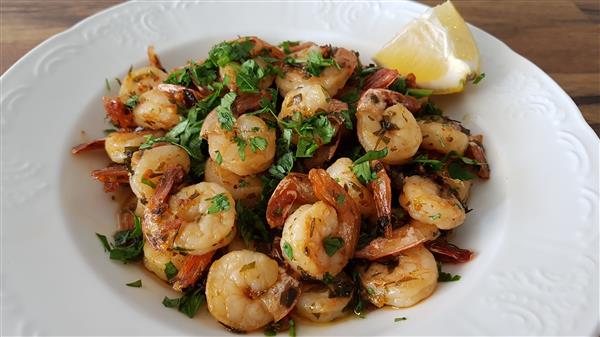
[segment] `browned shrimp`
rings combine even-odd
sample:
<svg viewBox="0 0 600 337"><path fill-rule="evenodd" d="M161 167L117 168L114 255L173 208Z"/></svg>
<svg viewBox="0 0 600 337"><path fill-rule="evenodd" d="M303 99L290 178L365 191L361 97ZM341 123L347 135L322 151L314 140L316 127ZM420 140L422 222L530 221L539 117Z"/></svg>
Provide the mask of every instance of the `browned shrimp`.
<svg viewBox="0 0 600 337"><path fill-rule="evenodd" d="M185 175L185 171L182 166L178 165L172 168L167 169L161 177L156 187L155 192L148 203L144 213L144 220L142 223L142 229L146 239L154 249L161 251L165 251L169 249L177 233L177 229L181 226L182 220L170 217L170 212L168 212L168 199L172 193L174 187L182 181ZM160 223L160 226L150 225Z"/></svg>
<svg viewBox="0 0 600 337"><path fill-rule="evenodd" d="M403 226L392 231L391 237L380 237L373 240L366 246L355 253L354 257L363 259L374 260L391 255L395 255L405 250L416 246L422 243L435 239L439 234L439 230L435 225L427 224L415 220L411 220L409 224Z"/></svg>
<svg viewBox="0 0 600 337"><path fill-rule="evenodd" d="M177 274L174 279L173 288L178 291L181 291L186 288L195 284L202 274L206 271L210 264L215 251L210 252L202 255L189 255L185 256L182 267L179 270Z"/></svg>
<svg viewBox="0 0 600 337"><path fill-rule="evenodd" d="M291 213L295 211L299 206L316 202L318 200L314 193L307 175L299 173L290 173L285 178L280 181L268 202L266 213L266 219L271 228L275 228L282 227L285 221Z"/></svg>
<svg viewBox="0 0 600 337"><path fill-rule="evenodd" d="M166 71L164 67L163 67L157 54L156 54L153 46L149 46L147 49L147 54L149 61L150 64L166 73Z"/></svg>
<svg viewBox="0 0 600 337"><path fill-rule="evenodd" d="M129 184L129 179L128 170L126 165L117 165L111 164L105 168L92 171L91 176L95 179L103 183L105 192L115 192L119 186Z"/></svg>
<svg viewBox="0 0 600 337"><path fill-rule="evenodd" d="M469 143L466 152L466 156L476 160L479 164L478 176L483 179L489 179L490 173L489 165L486 158L485 150L483 146L483 135L469 136Z"/></svg>
<svg viewBox="0 0 600 337"><path fill-rule="evenodd" d="M129 110L121 100L119 97L110 97L104 96L103 99L104 108L108 118L111 120L111 123L120 128L134 128L136 125L134 121L134 117L132 111Z"/></svg>
<svg viewBox="0 0 600 337"><path fill-rule="evenodd" d="M80 144L72 148L72 151L71 149L72 154L78 154L84 152L92 151L95 150L104 149L105 144L105 140L106 139L102 138L101 139L97 139L86 143Z"/></svg>
<svg viewBox="0 0 600 337"><path fill-rule="evenodd" d="M350 195L323 169L312 169L309 173L309 178L315 196L320 200L314 203L302 205L286 219L282 234L281 247L288 264L296 271L316 279L322 279L328 275L336 275L342 270L354 253L360 229L360 212Z"/></svg>
<svg viewBox="0 0 600 337"><path fill-rule="evenodd" d="M160 91L168 94L171 99L178 105L183 107L190 108L200 100L207 96L207 92L202 93L199 91L179 85L162 83L158 84L156 88Z"/></svg>
<svg viewBox="0 0 600 337"><path fill-rule="evenodd" d="M371 165L376 173L376 179L372 181L370 185L373 195L378 218L378 224L383 230L385 238L392 238L392 224L391 219L392 209L391 205L392 201L392 195L391 182L389 176L388 176L382 163L378 161L372 161Z"/></svg>
<svg viewBox="0 0 600 337"><path fill-rule="evenodd" d="M392 69L383 68L378 70L374 73L365 78L364 84L362 89L365 91L372 88L379 89L386 89L394 83L399 76L398 70Z"/></svg>

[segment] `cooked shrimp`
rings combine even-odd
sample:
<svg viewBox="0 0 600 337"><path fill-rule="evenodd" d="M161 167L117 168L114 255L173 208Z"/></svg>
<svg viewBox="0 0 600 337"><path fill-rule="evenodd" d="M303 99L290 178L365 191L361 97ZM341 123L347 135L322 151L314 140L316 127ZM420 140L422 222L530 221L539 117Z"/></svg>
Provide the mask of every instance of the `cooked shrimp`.
<svg viewBox="0 0 600 337"><path fill-rule="evenodd" d="M179 165L183 168L185 172L188 172L190 167L190 160L186 151L175 145L168 144L161 146L155 147L151 149L135 152L132 157L131 164L132 173L129 180L132 191L143 203L149 201L155 191L156 186L161 176L169 169Z"/></svg>
<svg viewBox="0 0 600 337"><path fill-rule="evenodd" d="M123 78L119 93L119 96L124 103L130 97L134 95L139 96L155 87L166 79L168 75L160 69L154 66L148 66L131 70L127 75Z"/></svg>
<svg viewBox="0 0 600 337"><path fill-rule="evenodd" d="M392 269L392 265L373 262L367 267L359 267L359 273L362 285L367 290L368 298L375 306L380 307L387 305L402 308L411 306L430 296L437 286L438 272L436 262L432 254L422 245L405 250L400 254L396 265Z"/></svg>
<svg viewBox="0 0 600 337"><path fill-rule="evenodd" d="M422 139L421 147L428 150L432 150L441 153L446 154L453 151L461 155L464 153L469 143L469 137L460 128L456 127L454 123L447 123L442 120L429 120L419 120L418 122L422 135Z"/></svg>
<svg viewBox="0 0 600 337"><path fill-rule="evenodd" d="M164 132L158 130L156 131L138 131L134 132L120 131L110 133L105 139L104 148L109 157L113 162L120 163L125 163L128 157L132 155L133 151L137 151L137 148L146 141L148 136L160 137L164 135Z"/></svg>
<svg viewBox="0 0 600 337"><path fill-rule="evenodd" d="M219 76L222 81L225 81L225 78L229 78L226 82L229 89L233 92L238 92L237 80L238 74L241 68L241 64L237 62L231 62L219 68ZM272 84L275 78L275 75L267 73L267 67L268 65L262 58L258 57L253 59L257 66L261 68L264 75L258 82L258 89L263 90L269 88Z"/></svg>
<svg viewBox="0 0 600 337"><path fill-rule="evenodd" d="M315 203L318 200L314 193L309 179L306 174L296 173L289 173L286 177L281 180L272 194L267 206L266 215L267 222L271 228L278 228L283 226L286 219L296 210L302 205Z"/></svg>
<svg viewBox="0 0 600 337"><path fill-rule="evenodd" d="M300 112L303 118L307 118L311 117L320 111L329 111L330 99L329 93L319 84L306 84L290 91L285 95L278 118L282 119L293 116L295 112Z"/></svg>
<svg viewBox="0 0 600 337"><path fill-rule="evenodd" d="M115 192L122 185L126 185L129 181L128 169L126 165L111 164L104 168L91 171L91 176L95 179L103 183L105 192Z"/></svg>
<svg viewBox="0 0 600 337"><path fill-rule="evenodd" d="M302 287L302 291L296 307L296 312L302 317L315 322L329 322L344 316L349 312L344 310L352 298L352 294L338 295L332 296L332 290L327 286L321 283L303 283Z"/></svg>
<svg viewBox="0 0 600 337"><path fill-rule="evenodd" d="M352 160L348 158L339 158L327 169L327 173L341 186L347 191L358 207L361 213L365 217L370 217L376 215L376 210L373 195L368 187L363 185L357 178L352 170L353 164Z"/></svg>
<svg viewBox="0 0 600 337"><path fill-rule="evenodd" d="M388 155L380 160L385 163L394 165L406 163L417 151L422 140L421 130L414 117L403 105L397 102L396 95L402 95L392 91L383 89L369 89L362 96L358 103L356 115L357 121L357 130L359 141L365 150L380 150L387 147Z"/></svg>
<svg viewBox="0 0 600 337"><path fill-rule="evenodd" d="M330 56L334 59L337 65L328 66L316 77L309 74L304 70L296 66L286 65L283 66L284 78L276 77L276 83L280 92L284 97L289 92L303 85L314 84L321 85L331 96L335 96L338 91L343 88L358 64L358 60L357 55L353 52L343 48L319 47L313 44L307 44L305 49L297 51L289 56L301 62L305 62L309 56L309 53L317 53L326 58Z"/></svg>
<svg viewBox="0 0 600 337"><path fill-rule="evenodd" d="M278 266L277 262L264 254L247 250L241 250L228 253L213 263L210 268L206 283L206 298L209 311L213 317L223 324L238 331L252 331L263 327L271 322L277 322L288 314L294 307L298 299L299 291L299 281L288 275L284 269Z"/></svg>
<svg viewBox="0 0 600 337"><path fill-rule="evenodd" d="M302 205L293 213L289 216L285 222L282 234L281 247L286 260L292 268L301 273L320 280L327 274L334 276L338 274L354 254L360 228L360 212L350 195L328 175L326 171L321 169L312 169L309 173L309 178L314 192L319 201L313 204Z"/></svg>
<svg viewBox="0 0 600 337"><path fill-rule="evenodd" d="M444 189L433 181L431 179L418 176L411 176L404 179L402 193L400 196L400 204L409 214L412 218L424 223L436 225L439 229L452 229L462 224L465 219L465 211L459 200L449 191Z"/></svg>
<svg viewBox="0 0 600 337"><path fill-rule="evenodd" d="M455 179L451 178L446 170L441 170L436 173L442 178L444 184L448 186L450 189L460 201L464 206L467 202L470 194L470 189L473 183L473 180L465 180Z"/></svg>
<svg viewBox="0 0 600 337"><path fill-rule="evenodd" d="M202 255L186 255L180 267L178 267L178 272L173 280L173 288L178 291L181 291L186 288L194 285L208 268L212 260L215 251L211 251Z"/></svg>
<svg viewBox="0 0 600 337"><path fill-rule="evenodd" d="M178 108L176 104L171 102L168 94L157 89L152 89L140 95L137 103L133 110L133 114L134 122L139 126L150 129L155 130L161 129L168 130L180 123L181 117L178 113Z"/></svg>
<svg viewBox="0 0 600 337"><path fill-rule="evenodd" d="M97 139L86 143L83 143L73 147L71 151L72 154L77 154L90 151L101 149L103 149L105 145L105 140L106 139L102 138L101 139Z"/></svg>
<svg viewBox="0 0 600 337"><path fill-rule="evenodd" d="M471 158L478 162L479 166L478 172L478 176L483 179L489 179L490 175L490 168L486 157L485 150L483 146L483 135L469 136L469 144L466 151L466 155Z"/></svg>
<svg viewBox="0 0 600 337"><path fill-rule="evenodd" d="M230 192L235 200L243 202L247 206L256 205L260 200L262 193L263 186L260 177L254 175L248 176L240 176L224 168L212 159L207 159L205 167L204 176L206 182L216 183L222 186Z"/></svg>
<svg viewBox="0 0 600 337"><path fill-rule="evenodd" d="M393 230L391 237L380 237L376 238L360 250L355 253L354 257L359 258L374 260L391 255L395 255L405 250L425 242L433 240L440 234L438 228L434 225L423 223L412 219L409 223L399 228Z"/></svg>
<svg viewBox="0 0 600 337"><path fill-rule="evenodd" d="M185 256L172 251L162 251L154 249L151 244L146 241L144 244L143 249L144 257L143 261L145 268L157 275L161 280L169 282L169 280L165 272L165 268L170 261L179 271L183 265L184 261L186 257Z"/></svg>
<svg viewBox="0 0 600 337"><path fill-rule="evenodd" d="M227 245L232 241L236 233L235 221L236 215L234 199L226 189L215 183L202 182L197 184L185 187L171 197L169 201L170 211L181 224L174 238L173 247L187 252L194 255L202 255Z"/></svg>
<svg viewBox="0 0 600 337"><path fill-rule="evenodd" d="M208 139L209 152L211 158L216 161L221 161L221 166L225 169L241 176L245 176L259 173L269 168L275 155L276 145L276 134L275 130L270 128L260 117L249 115L243 115L237 118L232 131L223 130L219 123L216 111L215 109L206 118L203 124L201 134L203 137Z"/></svg>

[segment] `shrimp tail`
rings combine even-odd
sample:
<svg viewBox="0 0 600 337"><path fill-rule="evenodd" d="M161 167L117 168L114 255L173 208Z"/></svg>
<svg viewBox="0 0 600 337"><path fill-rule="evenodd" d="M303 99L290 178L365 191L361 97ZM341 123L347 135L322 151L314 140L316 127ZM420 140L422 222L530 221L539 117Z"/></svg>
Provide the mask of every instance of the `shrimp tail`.
<svg viewBox="0 0 600 337"><path fill-rule="evenodd" d="M309 180L306 174L294 173L289 173L284 179L280 181L273 193L267 205L266 218L268 223L271 228L277 228L282 227L285 221L290 214L301 205L316 202L317 198L313 191Z"/></svg>
<svg viewBox="0 0 600 337"><path fill-rule="evenodd" d="M394 83L399 76L398 70L392 69L382 68L367 77L364 82L363 89L365 91L372 88L379 89L386 89Z"/></svg>
<svg viewBox="0 0 600 337"><path fill-rule="evenodd" d="M354 253L358 239L360 230L360 212L356 204L346 190L341 186L323 169L311 169L308 176L313 188L315 194L318 199L329 204L336 209L339 218L342 223L340 234L345 243L344 248L348 254L346 255L351 257Z"/></svg>
<svg viewBox="0 0 600 337"><path fill-rule="evenodd" d="M483 135L477 135L473 136L470 136L468 146L466 150L466 156L471 158L477 161L479 165L478 176L483 179L489 179L490 175L490 170L489 165L487 161L485 151L483 145Z"/></svg>
<svg viewBox="0 0 600 337"><path fill-rule="evenodd" d="M115 165L111 164L105 168L92 171L91 176L95 179L103 183L105 192L115 192L119 186L124 185L129 183L129 173L126 165Z"/></svg>
<svg viewBox="0 0 600 337"><path fill-rule="evenodd" d="M433 253L437 260L446 263L464 263L470 261L473 257L474 253L469 250L460 248L453 244L449 243L445 237L440 237L432 241L426 243L425 246Z"/></svg>
<svg viewBox="0 0 600 337"><path fill-rule="evenodd" d="M144 212L144 220L142 223L142 230L148 242L156 249L162 251L167 250L174 238L178 229L181 225L182 221L177 218L170 218L169 216L167 200L172 193L174 187L182 181L185 175L185 171L180 164L167 170L160 179L155 189L155 193L150 200ZM147 226L152 223L160 223L160 226ZM166 219L159 219L164 217Z"/></svg>
<svg viewBox="0 0 600 337"><path fill-rule="evenodd" d="M80 144L72 148L71 152L75 155L84 152L86 152L95 150L104 149L105 145L105 140L106 139L102 138L101 139L97 139L86 143Z"/></svg>
<svg viewBox="0 0 600 337"><path fill-rule="evenodd" d="M214 250L210 252L202 255L187 255L184 260L183 264L174 279L173 288L178 291L182 291L186 288L195 284L202 275L207 269L211 262L214 254Z"/></svg>
<svg viewBox="0 0 600 337"><path fill-rule="evenodd" d="M134 120L133 114L118 97L111 97L103 96L103 103L104 107L107 117L112 121L110 122L120 128L132 128L136 126Z"/></svg>
<svg viewBox="0 0 600 337"><path fill-rule="evenodd" d="M392 208L391 206L392 202L391 181L385 170L383 164L378 161L373 161L372 165L376 173L377 178L371 182L370 186L373 192L378 219L378 223L383 233L385 238L392 238Z"/></svg>
<svg viewBox="0 0 600 337"><path fill-rule="evenodd" d="M155 53L154 46L148 46L147 50L147 54L150 64L166 73L168 73L167 72L164 67L163 67L157 54Z"/></svg>
<svg viewBox="0 0 600 337"><path fill-rule="evenodd" d="M162 83L157 85L157 89L167 94L179 105L184 107L189 108L193 107L196 103L207 96L198 91L193 89L178 85Z"/></svg>

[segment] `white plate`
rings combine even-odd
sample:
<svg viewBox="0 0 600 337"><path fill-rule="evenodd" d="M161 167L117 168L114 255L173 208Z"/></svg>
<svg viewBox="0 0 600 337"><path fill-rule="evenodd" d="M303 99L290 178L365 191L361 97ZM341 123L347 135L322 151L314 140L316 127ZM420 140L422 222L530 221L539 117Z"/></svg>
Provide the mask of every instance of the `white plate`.
<svg viewBox="0 0 600 337"><path fill-rule="evenodd" d="M240 35L258 35L271 42L305 39L357 49L364 61L395 34L402 25L425 10L425 6L413 3L193 3L180 1L167 3L126 3L98 14L36 47L1 77L2 201L2 335L23 334L216 335L229 334L203 309L195 320L160 305L164 295L175 295L144 270L108 260L93 232L112 233L116 206L88 173L107 162L101 155L72 156L69 151L73 145L102 135L104 116L100 97L105 94L104 79L123 75L130 66L145 64L145 46L154 44L164 64L171 67L205 55L211 44ZM482 55L482 70L488 75L478 86L469 86L465 93L443 99L444 109L476 132L483 132L492 170L492 179L475 187L467 223L456 232L455 242L478 252L473 262L448 269L463 276L459 282L442 284L430 299L410 309L382 310L369 314L367 320L355 319L324 326L299 325L299 335L329 335L598 334L598 138L587 125L572 100L540 69L485 32L472 27ZM125 283L142 278L143 288L128 288ZM409 320L393 323L398 316L406 316Z"/></svg>

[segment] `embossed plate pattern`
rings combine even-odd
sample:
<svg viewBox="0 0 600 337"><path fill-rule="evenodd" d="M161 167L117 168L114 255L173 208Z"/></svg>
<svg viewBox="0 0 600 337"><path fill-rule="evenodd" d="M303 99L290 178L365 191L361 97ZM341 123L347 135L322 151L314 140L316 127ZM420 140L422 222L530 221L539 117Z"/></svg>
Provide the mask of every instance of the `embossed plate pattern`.
<svg viewBox="0 0 600 337"><path fill-rule="evenodd" d="M405 23L426 9L416 3L196 3L179 1L159 3L140 2L126 3L94 16L41 44L18 62L0 78L1 91L2 189L2 290L2 334L101 335L228 335L203 309L195 320L161 306L162 297L175 295L142 269L108 261L93 232L108 233L113 230L115 204L89 176L89 171L106 163L102 155L85 155L74 159L69 152L71 145L100 136L104 123L100 97L105 94L104 79L123 75L130 65L145 64L145 46L154 44L165 65L172 67L202 56L213 43L240 35L258 35L270 41L305 39L358 49L364 62ZM598 140L570 98L540 69L485 32L472 27L481 52L486 79L462 94L438 99L446 110L476 132L484 133L492 169L492 180L479 184L473 192L469 220L455 233L454 241L477 252L477 257L468 264L447 268L463 277L459 282L441 284L433 296L411 309L383 310L369 314L365 320L354 319L327 326L298 325L300 335L331 335L598 334ZM143 288L126 288L125 283L142 278ZM409 319L395 324L393 317L405 316Z"/></svg>

